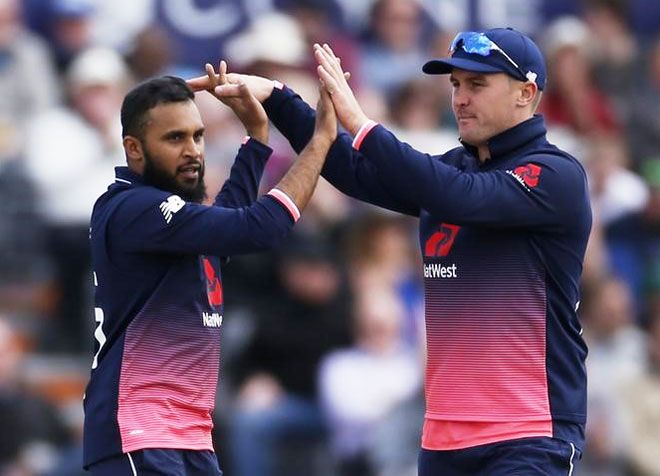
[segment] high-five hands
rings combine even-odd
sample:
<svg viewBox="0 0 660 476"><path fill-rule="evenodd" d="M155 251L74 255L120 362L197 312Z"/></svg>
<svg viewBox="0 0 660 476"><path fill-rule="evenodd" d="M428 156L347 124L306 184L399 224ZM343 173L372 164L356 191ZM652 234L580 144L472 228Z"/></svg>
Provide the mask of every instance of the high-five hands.
<svg viewBox="0 0 660 476"><path fill-rule="evenodd" d="M319 89L319 99L317 104L314 135L312 139L315 140L328 141L328 147L333 143L337 135L337 118L334 106L328 91L325 86L322 85Z"/></svg>
<svg viewBox="0 0 660 476"><path fill-rule="evenodd" d="M329 93L336 112L337 117L344 128L353 135L356 135L361 126L369 120L358 103L350 86L347 81L349 75L342 70L339 58L335 56L331 48L326 44L322 45L314 44L314 56L318 63L317 72L320 80Z"/></svg>

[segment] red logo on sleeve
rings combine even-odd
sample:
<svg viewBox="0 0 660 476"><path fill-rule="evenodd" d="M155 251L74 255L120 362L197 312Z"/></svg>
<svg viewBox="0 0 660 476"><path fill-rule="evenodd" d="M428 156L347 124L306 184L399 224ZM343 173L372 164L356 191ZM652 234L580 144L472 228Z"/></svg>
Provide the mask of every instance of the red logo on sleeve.
<svg viewBox="0 0 660 476"><path fill-rule="evenodd" d="M527 165L520 166L514 169L514 174L520 178L524 182L527 187L533 188L537 186L538 184L541 171L541 167L537 165L533 164L525 164Z"/></svg>
<svg viewBox="0 0 660 476"><path fill-rule="evenodd" d="M209 304L214 307L222 305L223 303L222 285L211 262L208 258L204 257L202 259L204 268L204 272L206 277L207 293Z"/></svg>
<svg viewBox="0 0 660 476"><path fill-rule="evenodd" d="M460 228L458 225L446 224L444 223L440 225L439 230L430 236L425 243L425 249L424 253L426 257L437 257L435 256L443 257L448 255L453 245L456 236Z"/></svg>

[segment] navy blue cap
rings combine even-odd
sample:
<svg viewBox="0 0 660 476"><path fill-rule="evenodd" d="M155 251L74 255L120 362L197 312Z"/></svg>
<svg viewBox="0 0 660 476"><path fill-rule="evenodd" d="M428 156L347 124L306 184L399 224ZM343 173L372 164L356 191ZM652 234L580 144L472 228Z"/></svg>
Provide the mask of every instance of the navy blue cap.
<svg viewBox="0 0 660 476"><path fill-rule="evenodd" d="M496 28L481 32L507 54L519 66L518 70L501 52L493 51L487 57L476 53L469 53L465 51L461 47L457 48L449 58L435 59L427 62L422 69L426 74L449 74L455 68L473 72L492 73L503 72L521 81L534 81L540 90L544 89L546 82L546 67L544 58L539 48L529 37L518 31L511 28Z"/></svg>

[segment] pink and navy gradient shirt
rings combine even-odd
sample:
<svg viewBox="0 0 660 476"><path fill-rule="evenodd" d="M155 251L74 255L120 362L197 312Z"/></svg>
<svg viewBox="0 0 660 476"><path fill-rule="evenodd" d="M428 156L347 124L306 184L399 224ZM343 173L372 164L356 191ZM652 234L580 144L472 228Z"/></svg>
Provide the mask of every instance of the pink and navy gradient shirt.
<svg viewBox="0 0 660 476"><path fill-rule="evenodd" d="M271 149L251 138L241 146L230 174L212 206L186 202L176 195L144 184L139 176L124 167L116 168L116 180L98 200L93 209L90 234L95 286L95 355L84 401L84 466L88 466L110 456L147 448L203 450L213 450L211 438L212 416L219 371L220 337L224 306L220 268L221 258L273 248L286 237L299 216L296 206L286 194L276 189L257 200L259 182Z"/></svg>
<svg viewBox="0 0 660 476"><path fill-rule="evenodd" d="M562 438L582 448L586 418L586 349L577 315L579 303L579 281L592 219L585 172L577 160L548 142L542 116L535 116L489 140L490 159L481 164L474 148L465 144L437 157L422 153L401 142L383 126L371 121L363 125L354 138L343 131L331 148L322 176L347 195L388 209L419 217L419 239L423 261L427 354L425 386L426 408L422 447L431 450L452 450L523 437L544 436ZM288 88L276 88L264 105L270 118L297 151L305 146L314 129L314 111Z"/></svg>

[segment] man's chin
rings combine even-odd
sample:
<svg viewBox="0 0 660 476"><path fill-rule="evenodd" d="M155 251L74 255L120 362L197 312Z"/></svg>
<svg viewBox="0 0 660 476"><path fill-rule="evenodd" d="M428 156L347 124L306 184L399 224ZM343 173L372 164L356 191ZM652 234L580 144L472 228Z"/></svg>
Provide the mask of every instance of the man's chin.
<svg viewBox="0 0 660 476"><path fill-rule="evenodd" d="M187 201L201 203L206 197L206 187L203 181L198 180L200 179L195 179L192 185L188 180L183 184L179 184L179 188L178 193L183 199Z"/></svg>
<svg viewBox="0 0 660 476"><path fill-rule="evenodd" d="M145 153L145 169L143 173L143 180L147 184L168 192L176 194L186 201L201 203L206 197L206 187L204 181L204 168L200 168L196 176L184 177L180 174L171 175L159 168L156 162L152 159L150 154Z"/></svg>

